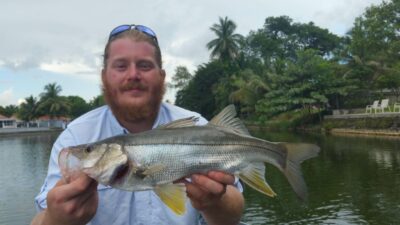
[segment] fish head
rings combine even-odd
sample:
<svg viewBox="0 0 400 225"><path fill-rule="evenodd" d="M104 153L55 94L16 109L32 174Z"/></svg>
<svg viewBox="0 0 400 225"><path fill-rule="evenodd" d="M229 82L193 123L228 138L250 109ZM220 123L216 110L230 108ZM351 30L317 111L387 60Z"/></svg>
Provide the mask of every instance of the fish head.
<svg viewBox="0 0 400 225"><path fill-rule="evenodd" d="M58 161L61 172L64 178L68 180L72 179L82 172L93 178L104 185L108 185L114 181L119 175L129 167L128 158L121 145L114 143L99 143L97 144L88 144L65 148L60 152Z"/></svg>

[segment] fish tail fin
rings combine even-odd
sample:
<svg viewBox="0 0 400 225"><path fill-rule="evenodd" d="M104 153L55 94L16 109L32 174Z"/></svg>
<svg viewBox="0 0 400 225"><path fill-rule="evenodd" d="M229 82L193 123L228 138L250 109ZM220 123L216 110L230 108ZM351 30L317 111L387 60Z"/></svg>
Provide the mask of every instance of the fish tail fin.
<svg viewBox="0 0 400 225"><path fill-rule="evenodd" d="M304 161L311 158L317 156L319 151L319 147L313 144L299 143L301 144L291 143L280 143L279 145L283 146L287 151L287 156L286 163L283 169L283 172L287 178L290 184L299 198L302 200L307 200L307 188L301 170L300 164Z"/></svg>

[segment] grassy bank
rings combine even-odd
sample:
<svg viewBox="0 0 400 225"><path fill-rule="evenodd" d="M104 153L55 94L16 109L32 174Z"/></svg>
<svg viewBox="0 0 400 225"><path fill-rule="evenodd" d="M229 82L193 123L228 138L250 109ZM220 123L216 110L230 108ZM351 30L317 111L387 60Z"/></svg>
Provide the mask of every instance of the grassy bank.
<svg viewBox="0 0 400 225"><path fill-rule="evenodd" d="M301 111L294 112L287 112L282 114L262 123L258 122L246 121L246 125L252 130L274 130L278 131L291 130L296 130L318 132L324 132L333 134L352 135L366 135L383 136L400 137L400 114L390 115L386 114L383 116L369 116L353 118L326 118L321 121L318 112L312 113Z"/></svg>
<svg viewBox="0 0 400 225"><path fill-rule="evenodd" d="M329 130L337 128L344 128L359 129L382 130L395 130L400 128L400 116L394 116L392 117L373 117L357 118L335 119L324 119L322 126L324 129Z"/></svg>

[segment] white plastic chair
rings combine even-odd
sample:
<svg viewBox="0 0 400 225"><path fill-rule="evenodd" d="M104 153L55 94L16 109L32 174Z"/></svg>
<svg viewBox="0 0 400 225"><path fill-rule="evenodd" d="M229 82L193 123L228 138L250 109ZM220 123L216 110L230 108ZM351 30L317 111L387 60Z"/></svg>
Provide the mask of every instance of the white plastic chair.
<svg viewBox="0 0 400 225"><path fill-rule="evenodd" d="M393 110L393 112L396 112L396 110L399 110L400 113L400 103L394 103Z"/></svg>
<svg viewBox="0 0 400 225"><path fill-rule="evenodd" d="M390 113L391 111L391 110L389 106L389 99L382 99L381 103L379 105L376 109L375 111L377 114L380 110L381 113L384 113L385 111L385 109L388 109Z"/></svg>
<svg viewBox="0 0 400 225"><path fill-rule="evenodd" d="M367 105L366 108L366 113L369 113L367 112L372 113L372 112L376 113L376 110L379 106L379 100L375 100L372 105Z"/></svg>

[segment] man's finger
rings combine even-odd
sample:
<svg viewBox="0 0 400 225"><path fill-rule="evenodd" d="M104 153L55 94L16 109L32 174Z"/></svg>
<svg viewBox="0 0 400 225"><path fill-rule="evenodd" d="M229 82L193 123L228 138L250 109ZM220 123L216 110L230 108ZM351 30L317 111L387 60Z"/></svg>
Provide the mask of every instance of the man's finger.
<svg viewBox="0 0 400 225"><path fill-rule="evenodd" d="M211 193L217 195L224 193L225 189L225 184L220 183L214 180L207 177L207 176L195 174L195 175L192 176L192 180L195 184L199 185L202 189L206 190Z"/></svg>
<svg viewBox="0 0 400 225"><path fill-rule="evenodd" d="M93 179L84 174L81 174L78 178L71 182L67 184L59 186L59 193L64 196L66 200L74 198L86 192L90 192L94 191L89 188L91 186L96 186L97 188L97 182Z"/></svg>
<svg viewBox="0 0 400 225"><path fill-rule="evenodd" d="M205 197L204 196L208 194L208 192L207 192L201 188L199 186L192 183L186 183L186 191L189 198L196 201L200 200Z"/></svg>
<svg viewBox="0 0 400 225"><path fill-rule="evenodd" d="M233 175L218 171L209 171L207 175L214 180L220 183L227 184L234 184L235 180L235 177Z"/></svg>

